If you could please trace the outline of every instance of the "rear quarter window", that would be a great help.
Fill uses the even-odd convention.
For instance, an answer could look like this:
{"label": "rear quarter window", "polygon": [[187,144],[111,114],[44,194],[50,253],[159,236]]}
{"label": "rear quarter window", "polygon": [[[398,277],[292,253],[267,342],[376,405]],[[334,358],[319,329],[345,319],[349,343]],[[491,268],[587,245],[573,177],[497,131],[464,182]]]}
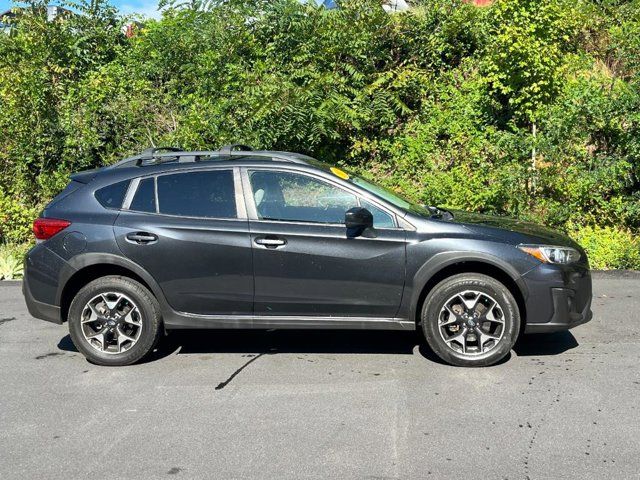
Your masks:
{"label": "rear quarter window", "polygon": [[118,209],[121,208],[129,185],[129,180],[118,182],[99,189],[95,193],[95,197],[102,206],[106,208],[114,208]]}

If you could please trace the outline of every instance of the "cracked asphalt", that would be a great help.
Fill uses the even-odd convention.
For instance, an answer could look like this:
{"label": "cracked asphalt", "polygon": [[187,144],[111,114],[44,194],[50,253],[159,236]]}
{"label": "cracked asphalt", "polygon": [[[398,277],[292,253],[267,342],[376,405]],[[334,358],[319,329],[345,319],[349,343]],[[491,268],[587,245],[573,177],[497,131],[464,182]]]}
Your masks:
{"label": "cracked asphalt", "polygon": [[623,479],[640,478],[640,274],[596,274],[594,282],[594,320],[570,332],[524,337],[506,362],[484,369],[455,368],[438,363],[415,334],[402,332],[236,331],[178,332],[168,337],[148,362],[124,368],[97,367],[85,361],[72,345],[65,327],[36,320],[28,315],[17,283],[0,283],[0,479],[140,478],[293,479],[463,479]]}

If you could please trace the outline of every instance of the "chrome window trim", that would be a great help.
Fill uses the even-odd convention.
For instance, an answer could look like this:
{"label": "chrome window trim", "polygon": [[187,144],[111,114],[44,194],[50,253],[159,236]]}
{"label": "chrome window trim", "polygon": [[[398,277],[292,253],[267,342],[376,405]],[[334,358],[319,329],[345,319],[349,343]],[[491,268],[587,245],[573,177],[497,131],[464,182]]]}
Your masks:
{"label": "chrome window trim", "polygon": [[248,220],[236,217],[203,217],[183,215],[179,215],[158,213],[137,211],[129,210],[131,212],[139,214],[153,215],[157,216],[173,218],[179,218],[201,220],[226,221],[240,221],[245,222]]}
{"label": "chrome window trim", "polygon": [[[137,177],[130,182],[130,189],[134,181],[136,183],[135,188],[131,194],[126,210],[138,214],[153,215],[174,218],[181,218],[203,220],[226,221],[247,221],[247,217],[245,205],[242,195],[243,190],[238,190],[238,185],[241,180],[239,167],[227,166],[222,167],[202,169],[184,169]],[[233,176],[235,202],[237,211],[235,217],[210,217],[183,215],[178,215],[163,213],[159,211],[159,203],[157,179],[161,176],[188,173],[214,171],[221,171],[231,171]],[[133,210],[129,208],[140,182],[149,178],[154,178],[154,189],[156,212],[148,212]],[[130,194],[128,190],[127,196]]]}
{"label": "chrome window trim", "polygon": [[156,214],[160,214],[159,205],[158,186],[158,181],[157,183],[158,175],[153,176],[154,182],[154,186],[155,204]]}
{"label": "chrome window trim", "polygon": [[251,167],[243,167],[240,169],[245,203],[249,219],[259,221],[257,213],[257,209],[255,204],[255,200],[253,197],[252,188],[250,183],[248,169]]}
{"label": "chrome window trim", "polygon": [[126,193],[122,206],[122,210],[129,210],[133,199],[138,188],[139,184],[141,180],[141,177],[136,177],[130,181],[128,189]]}
{"label": "chrome window trim", "polygon": [[[249,219],[253,222],[258,222],[262,224],[279,224],[298,225],[305,226],[328,227],[339,227],[345,229],[345,224],[341,223],[328,223],[312,222],[280,220],[258,219]],[[386,227],[374,227],[375,231],[387,231],[400,232],[405,231],[404,229],[397,227],[392,228]],[[382,240],[377,238],[373,238],[376,240]]]}
{"label": "chrome window trim", "polygon": [[236,215],[237,219],[248,220],[245,198],[244,200],[244,191],[240,169],[237,167],[233,167],[234,194],[235,198],[236,206]]}

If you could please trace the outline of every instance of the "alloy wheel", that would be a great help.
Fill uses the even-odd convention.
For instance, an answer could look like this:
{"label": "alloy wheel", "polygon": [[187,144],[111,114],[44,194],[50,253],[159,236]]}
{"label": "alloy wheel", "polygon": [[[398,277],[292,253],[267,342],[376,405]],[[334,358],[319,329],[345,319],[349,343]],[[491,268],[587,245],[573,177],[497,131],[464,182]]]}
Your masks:
{"label": "alloy wheel", "polygon": [[116,292],[107,292],[94,296],[83,308],[81,320],[81,330],[86,341],[95,349],[102,353],[113,354],[119,354],[130,350],[139,340],[143,328],[142,315],[136,304],[126,295]]}
{"label": "alloy wheel", "polygon": [[472,356],[482,355],[490,351],[498,345],[505,332],[505,323],[504,310],[494,298],[486,293],[474,290],[465,290],[453,296],[446,301],[440,311],[438,322],[438,329],[441,336],[447,346],[457,353]]}

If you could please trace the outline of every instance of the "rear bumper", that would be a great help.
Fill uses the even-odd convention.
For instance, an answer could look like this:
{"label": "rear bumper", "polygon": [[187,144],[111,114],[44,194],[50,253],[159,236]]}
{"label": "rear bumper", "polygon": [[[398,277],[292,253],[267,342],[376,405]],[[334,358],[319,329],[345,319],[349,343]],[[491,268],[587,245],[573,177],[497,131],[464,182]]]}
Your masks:
{"label": "rear bumper", "polygon": [[590,272],[587,267],[574,266],[568,267],[543,265],[522,276],[529,287],[531,293],[527,301],[527,317],[525,333],[545,333],[571,329],[592,320],[591,302],[592,298],[592,284]]}
{"label": "rear bumper", "polygon": [[57,293],[61,271],[68,266],[64,260],[42,244],[38,244],[25,255],[24,268],[24,274],[22,290],[28,310],[33,317],[58,324],[62,324],[61,310],[57,300]]}
{"label": "rear bumper", "polygon": [[30,315],[36,318],[58,324],[62,324],[60,311],[60,307],[58,306],[45,303],[35,300],[30,290],[27,280],[25,279],[22,284],[22,289],[26,304]]}

